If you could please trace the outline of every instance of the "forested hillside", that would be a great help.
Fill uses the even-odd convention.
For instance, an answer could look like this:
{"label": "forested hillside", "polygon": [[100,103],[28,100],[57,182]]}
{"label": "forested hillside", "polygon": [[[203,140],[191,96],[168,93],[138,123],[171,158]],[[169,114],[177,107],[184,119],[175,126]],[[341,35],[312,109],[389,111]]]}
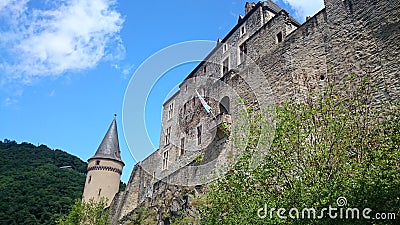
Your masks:
{"label": "forested hillside", "polygon": [[23,143],[19,144],[14,141],[4,140],[0,145],[0,224],[5,224],[9,225],[16,224],[54,224],[60,215],[67,214],[76,199],[81,197],[85,180],[85,172],[87,164],[77,157],[60,150],[52,150],[44,145],[37,146],[27,143]]}

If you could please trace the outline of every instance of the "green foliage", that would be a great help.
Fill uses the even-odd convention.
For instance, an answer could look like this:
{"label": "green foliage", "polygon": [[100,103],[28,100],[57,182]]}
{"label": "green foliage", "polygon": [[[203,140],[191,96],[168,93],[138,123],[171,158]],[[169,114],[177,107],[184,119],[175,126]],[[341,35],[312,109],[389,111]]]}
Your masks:
{"label": "green foliage", "polygon": [[110,211],[109,209],[105,209],[106,205],[106,201],[103,197],[99,202],[95,202],[92,198],[87,202],[82,201],[81,199],[77,199],[71,210],[68,215],[62,216],[58,221],[58,225],[109,225],[110,223],[109,219]]}
{"label": "green foliage", "polygon": [[202,162],[203,158],[203,154],[200,154],[196,156],[193,160],[196,164],[200,164]]}
{"label": "green foliage", "polygon": [[130,216],[129,222],[125,223],[127,225],[154,225],[158,224],[157,221],[157,217],[156,212],[147,207],[143,206],[137,208],[132,216]]}
{"label": "green foliage", "polygon": [[[239,142],[239,148],[244,146],[244,150],[234,166],[227,174],[210,185],[210,190],[206,195],[206,203],[201,209],[202,224],[370,224],[397,224],[400,217],[400,104],[392,102],[384,102],[373,106],[370,87],[367,79],[354,76],[349,79],[345,90],[335,90],[332,85],[328,85],[322,96],[314,98],[306,103],[296,104],[282,104],[276,108],[275,132],[273,142],[269,143],[267,138],[271,133],[262,127],[268,122],[260,112],[249,109],[247,113],[247,137],[245,145]],[[379,212],[396,213],[397,220],[332,219],[325,213],[324,219],[282,219],[277,216],[276,209],[271,219],[268,210],[266,217],[262,219],[257,216],[258,210],[266,205],[268,209],[286,208],[286,217],[290,208],[314,208],[319,209],[338,206],[336,200],[340,197],[344,197],[348,200],[345,208],[371,208],[373,213]],[[252,163],[256,150],[263,148],[268,149],[268,153],[256,168]],[[271,123],[265,127],[272,127]]]}
{"label": "green foliage", "polygon": [[225,135],[230,135],[230,125],[228,123],[224,122],[222,122],[221,125],[221,129]]}
{"label": "green foliage", "polygon": [[[0,224],[49,224],[53,225],[60,216],[68,213],[75,199],[81,197],[83,190],[85,179],[84,173],[86,169],[87,165],[78,158],[60,150],[52,150],[44,145],[37,146],[27,143],[18,144],[14,141],[4,140],[4,142],[0,142],[0,168],[1,172],[0,177]],[[71,166],[71,169],[61,169],[62,166]]]}
{"label": "green foliage", "polygon": [[126,184],[124,182],[120,181],[119,190],[120,191],[125,191],[126,188]]}
{"label": "green foliage", "polygon": [[193,225],[200,224],[200,218],[197,216],[189,215],[188,212],[184,211],[180,211],[178,216],[174,217],[171,218],[171,225]]}

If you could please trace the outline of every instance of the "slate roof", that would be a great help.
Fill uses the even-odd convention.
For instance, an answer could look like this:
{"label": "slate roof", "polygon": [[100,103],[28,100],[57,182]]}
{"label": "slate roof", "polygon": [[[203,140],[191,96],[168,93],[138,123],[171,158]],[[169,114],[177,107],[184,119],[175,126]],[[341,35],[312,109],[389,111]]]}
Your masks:
{"label": "slate roof", "polygon": [[[262,1],[263,7],[266,7],[276,14],[277,14],[282,10],[283,10],[282,8],[271,0],[267,0],[263,2]],[[299,26],[302,25],[299,22],[290,15],[289,14],[289,19],[295,24]]]}
{"label": "slate roof", "polygon": [[262,2],[264,7],[267,7],[273,11],[275,12],[273,13],[279,13],[282,9],[282,8],[270,0],[265,0],[267,1]]}
{"label": "slate roof", "polygon": [[118,161],[123,163],[121,159],[120,152],[118,136],[116,120],[116,116],[115,116],[107,132],[97,150],[94,156],[93,156],[88,160],[95,159],[110,159]]}

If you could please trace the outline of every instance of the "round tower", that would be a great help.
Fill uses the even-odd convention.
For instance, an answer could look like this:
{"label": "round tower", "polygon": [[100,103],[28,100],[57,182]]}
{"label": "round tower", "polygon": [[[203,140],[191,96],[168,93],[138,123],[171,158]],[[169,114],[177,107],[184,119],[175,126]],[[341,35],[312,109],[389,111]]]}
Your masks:
{"label": "round tower", "polygon": [[87,202],[90,198],[98,202],[103,197],[107,199],[107,207],[110,205],[115,195],[119,190],[120,178],[124,164],[120,157],[120,153],[117,129],[116,120],[116,114],[106,134],[96,152],[95,155],[88,160],[87,175],[83,195],[83,200]]}

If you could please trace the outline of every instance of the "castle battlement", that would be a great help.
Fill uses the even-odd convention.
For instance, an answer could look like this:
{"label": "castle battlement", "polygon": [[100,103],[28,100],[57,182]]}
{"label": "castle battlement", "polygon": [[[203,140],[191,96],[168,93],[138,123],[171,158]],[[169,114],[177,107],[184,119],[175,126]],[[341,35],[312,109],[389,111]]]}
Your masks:
{"label": "castle battlement", "polygon": [[[284,102],[300,102],[306,99],[310,91],[318,91],[329,80],[338,85],[343,85],[348,74],[357,74],[367,76],[376,84],[377,90],[373,93],[376,100],[398,97],[400,93],[400,55],[400,33],[399,24],[400,4],[394,4],[388,0],[374,1],[352,0],[325,0],[325,8],[300,25],[284,10],[270,0],[257,3],[247,3],[245,7],[245,15],[238,18],[238,23],[216,46],[210,53],[186,78],[179,86],[179,90],[163,104],[162,125],[159,149],[135,166],[125,192],[119,193],[114,200],[112,206],[114,223],[130,214],[141,204],[156,205],[162,189],[168,189],[168,184],[196,187],[213,178],[210,171],[230,163],[227,155],[234,151],[230,135],[222,125],[234,126],[238,118],[239,108],[238,99],[244,99],[252,106],[256,108],[264,104],[278,104]],[[206,113],[196,96],[197,90],[213,110],[215,117]]]}

